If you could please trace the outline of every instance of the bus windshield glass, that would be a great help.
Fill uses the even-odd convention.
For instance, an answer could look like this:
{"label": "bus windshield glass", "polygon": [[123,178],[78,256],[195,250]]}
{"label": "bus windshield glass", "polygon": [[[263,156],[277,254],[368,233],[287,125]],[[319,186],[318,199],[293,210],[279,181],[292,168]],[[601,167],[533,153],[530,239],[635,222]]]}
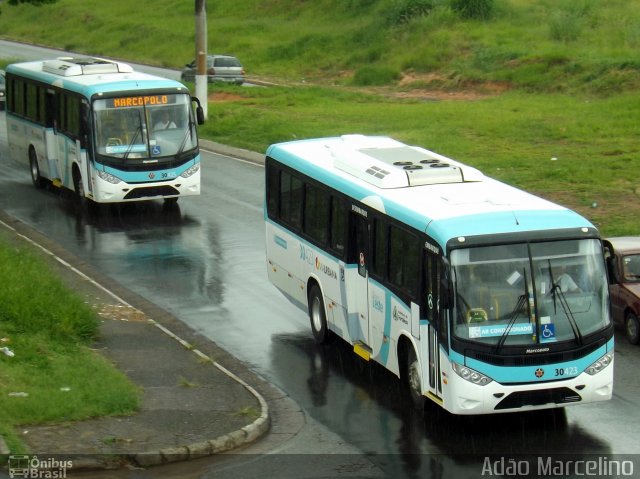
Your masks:
{"label": "bus windshield glass", "polygon": [[583,239],[525,244],[501,245],[454,250],[450,255],[455,285],[454,335],[459,339],[493,345],[498,349],[505,345],[530,346],[547,343],[573,341],[581,345],[584,336],[609,326],[608,289],[605,268],[599,240]]}
{"label": "bus windshield glass", "polygon": [[195,123],[191,117],[190,96],[186,94],[151,94],[149,95],[127,96],[95,100],[93,104],[95,116],[96,148],[98,154],[125,160],[144,158],[158,159],[162,157],[174,156],[184,151],[191,150],[197,146]]}

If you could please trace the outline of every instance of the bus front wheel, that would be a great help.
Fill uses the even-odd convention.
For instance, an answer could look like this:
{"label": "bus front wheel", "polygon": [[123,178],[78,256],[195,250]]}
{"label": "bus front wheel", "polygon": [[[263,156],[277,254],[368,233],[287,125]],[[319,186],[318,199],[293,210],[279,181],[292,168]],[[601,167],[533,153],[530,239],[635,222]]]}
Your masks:
{"label": "bus front wheel", "polygon": [[80,205],[85,206],[86,202],[85,192],[80,171],[77,167],[74,167],[72,175],[73,179],[74,190],[76,197],[76,199]]}
{"label": "bus front wheel", "polygon": [[39,189],[44,186],[44,181],[40,173],[37,158],[36,152],[35,152],[34,148],[29,148],[29,155],[30,169],[32,181],[35,187]]}
{"label": "bus front wheel", "polygon": [[413,347],[409,345],[407,353],[405,376],[405,384],[413,407],[419,412],[423,412],[425,405],[425,397],[422,392],[420,368],[416,353]]}
{"label": "bus front wheel", "polygon": [[312,330],[316,343],[321,344],[327,342],[329,333],[327,325],[324,303],[320,289],[315,283],[311,288],[309,295],[309,305],[308,303],[310,321]]}

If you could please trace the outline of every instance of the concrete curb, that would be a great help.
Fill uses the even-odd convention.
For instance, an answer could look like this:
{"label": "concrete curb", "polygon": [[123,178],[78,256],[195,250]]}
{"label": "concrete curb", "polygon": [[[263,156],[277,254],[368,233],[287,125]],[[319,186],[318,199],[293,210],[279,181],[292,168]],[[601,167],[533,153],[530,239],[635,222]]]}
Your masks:
{"label": "concrete curb", "polygon": [[[261,410],[260,416],[251,423],[237,430],[214,439],[189,445],[163,448],[156,452],[137,453],[128,455],[128,458],[133,460],[139,465],[144,467],[199,458],[228,451],[254,442],[269,430],[271,422],[268,405],[265,399],[251,386],[239,377],[179,337],[162,325],[151,319],[149,321],[164,333],[181,344],[185,348],[211,364],[232,379],[240,384],[252,394],[260,404]],[[117,300],[130,307],[125,301],[115,296]]]}
{"label": "concrete curb", "polygon": [[263,154],[239,148],[229,146],[200,138],[199,143],[201,149],[214,153],[242,160],[261,165],[264,165],[265,161],[265,155]]}

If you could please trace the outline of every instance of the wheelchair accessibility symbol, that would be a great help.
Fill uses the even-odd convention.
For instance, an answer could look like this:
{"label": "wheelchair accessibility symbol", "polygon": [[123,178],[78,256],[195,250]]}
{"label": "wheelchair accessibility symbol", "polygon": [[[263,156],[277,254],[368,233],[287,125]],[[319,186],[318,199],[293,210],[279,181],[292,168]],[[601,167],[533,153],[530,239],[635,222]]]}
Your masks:
{"label": "wheelchair accessibility symbol", "polygon": [[555,341],[555,325],[553,324],[542,324],[541,337],[541,342],[546,342]]}

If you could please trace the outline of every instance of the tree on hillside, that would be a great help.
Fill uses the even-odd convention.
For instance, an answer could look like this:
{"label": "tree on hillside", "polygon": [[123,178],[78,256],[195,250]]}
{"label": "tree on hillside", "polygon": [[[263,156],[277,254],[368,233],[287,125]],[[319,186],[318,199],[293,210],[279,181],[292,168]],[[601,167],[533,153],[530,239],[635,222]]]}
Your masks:
{"label": "tree on hillside", "polygon": [[8,4],[11,5],[17,5],[21,3],[29,3],[37,5],[41,4],[50,3],[54,3],[58,0],[8,0]]}
{"label": "tree on hillside", "polygon": [[[58,0],[8,0],[8,4],[11,5],[15,6],[21,3],[30,3],[36,5],[40,5],[50,3],[54,3]],[[1,7],[0,9],[0,15],[2,12]],[[0,4],[3,2],[0,0]]]}
{"label": "tree on hillside", "polygon": [[493,9],[493,0],[451,0],[451,7],[457,12],[464,18],[477,19],[487,19],[491,16]]}

